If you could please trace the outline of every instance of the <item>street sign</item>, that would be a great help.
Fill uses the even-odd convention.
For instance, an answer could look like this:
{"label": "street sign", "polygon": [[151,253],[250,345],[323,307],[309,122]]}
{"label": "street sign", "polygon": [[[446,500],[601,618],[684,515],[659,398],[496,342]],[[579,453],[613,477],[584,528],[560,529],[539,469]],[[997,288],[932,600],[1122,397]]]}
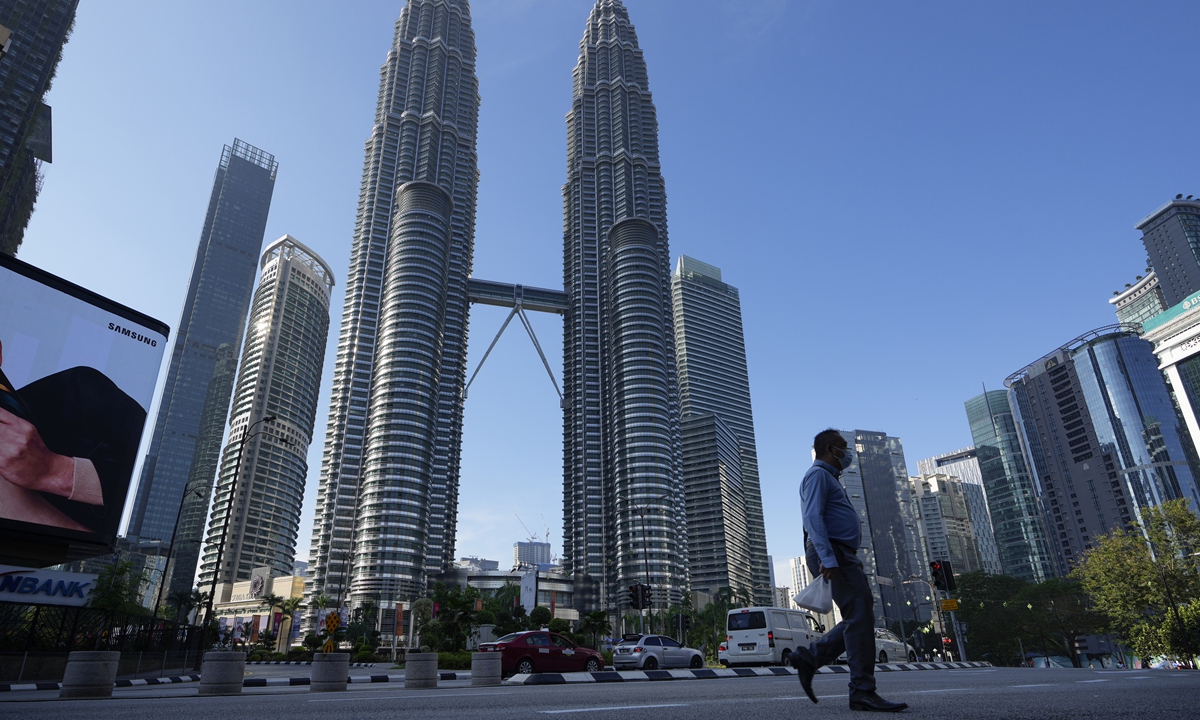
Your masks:
{"label": "street sign", "polygon": [[944,612],[949,612],[956,611],[960,605],[956,599],[946,599],[940,601],[941,605],[941,610]]}
{"label": "street sign", "polygon": [[890,587],[894,587],[894,582],[890,577],[877,575],[876,578],[877,584],[881,585],[885,585]]}
{"label": "street sign", "polygon": [[329,638],[325,643],[322,649],[322,652],[327,654],[336,652],[332,638]]}

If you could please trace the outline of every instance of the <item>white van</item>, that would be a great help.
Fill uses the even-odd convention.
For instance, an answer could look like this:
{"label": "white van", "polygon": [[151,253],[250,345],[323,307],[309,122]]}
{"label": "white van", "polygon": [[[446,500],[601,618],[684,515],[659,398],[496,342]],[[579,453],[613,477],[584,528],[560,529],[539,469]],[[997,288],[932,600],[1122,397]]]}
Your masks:
{"label": "white van", "polygon": [[726,664],[730,666],[745,665],[772,665],[787,664],[790,651],[798,647],[806,647],[824,634],[817,631],[817,622],[808,612],[772,607],[751,607],[729,610],[727,617],[727,637]]}

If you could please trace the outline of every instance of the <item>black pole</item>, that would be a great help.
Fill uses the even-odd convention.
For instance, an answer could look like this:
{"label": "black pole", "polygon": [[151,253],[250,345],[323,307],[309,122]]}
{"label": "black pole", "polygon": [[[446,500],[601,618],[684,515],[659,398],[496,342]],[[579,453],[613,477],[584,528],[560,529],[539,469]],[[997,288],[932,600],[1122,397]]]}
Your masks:
{"label": "black pole", "polygon": [[179,522],[181,517],[182,509],[188,496],[194,492],[198,492],[200,488],[186,488],[181,498],[171,539],[169,546],[165,564],[162,573],[162,577],[152,616],[157,619],[162,599],[163,590],[166,585],[175,543],[178,531]]}
{"label": "black pole", "polygon": [[268,416],[258,420],[247,427],[245,434],[240,442],[234,475],[229,484],[231,488],[230,508],[219,540],[215,567],[209,594],[206,601],[204,621],[200,629],[198,645],[198,655],[202,657],[204,640],[208,626],[212,619],[212,611],[217,581],[219,576],[225,543],[237,502],[237,487],[245,445],[248,441],[262,432],[251,434],[251,430],[261,422],[273,422],[277,416]]}

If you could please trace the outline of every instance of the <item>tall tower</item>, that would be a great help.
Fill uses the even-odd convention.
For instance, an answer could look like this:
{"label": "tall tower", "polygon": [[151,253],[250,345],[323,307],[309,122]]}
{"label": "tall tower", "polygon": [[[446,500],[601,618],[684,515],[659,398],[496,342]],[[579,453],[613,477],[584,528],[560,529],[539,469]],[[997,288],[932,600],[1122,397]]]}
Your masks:
{"label": "tall tower", "polygon": [[687,536],[681,477],[681,452],[674,344],[672,330],[665,190],[659,162],[656,112],[648,85],[646,65],[627,11],[619,0],[598,0],[589,16],[575,71],[572,108],[568,115],[568,178],[564,188],[564,288],[569,302],[564,324],[564,562],[575,578],[575,605],[580,609],[612,608],[627,601],[627,586],[650,576],[656,608],[680,595],[688,583]]}
{"label": "tall tower", "polygon": [[[154,429],[127,532],[129,536],[169,541],[175,530],[181,500],[197,448],[197,439],[203,426],[202,415],[221,345],[230,345],[237,354],[253,289],[257,261],[262,245],[278,165],[273,156],[236,138],[232,146],[224,147],[214,182]],[[227,390],[211,404],[223,422],[231,393]]]}
{"label": "tall tower", "polygon": [[[723,282],[720,268],[682,255],[672,277],[673,306],[681,414],[685,424],[693,417],[713,413],[735,432],[740,454],[740,477],[744,502],[745,531],[749,542],[744,551],[756,604],[768,605],[773,603],[768,561],[742,316],[738,289]],[[689,462],[687,447],[700,448],[695,442],[685,444],[684,464],[686,478]],[[694,575],[698,557],[690,557]]]}
{"label": "tall tower", "polygon": [[306,454],[312,437],[329,323],[329,302],[334,280],[324,260],[287,234],[269,245],[262,257],[260,282],[254,298],[229,421],[230,435],[223,452],[201,571],[201,588],[206,590],[217,568],[218,545],[225,536],[215,602],[226,602],[233,582],[250,579],[253,567],[270,566],[272,576],[291,575],[307,470]]}
{"label": "tall tower", "polygon": [[381,70],[381,83],[373,129],[368,139],[342,319],[311,548],[309,594],[388,604],[423,592],[426,574],[443,571],[453,557],[459,473],[468,302],[466,284],[472,263],[477,175],[476,137],[479,102],[473,29],[467,0],[410,0],[396,21],[393,45]]}

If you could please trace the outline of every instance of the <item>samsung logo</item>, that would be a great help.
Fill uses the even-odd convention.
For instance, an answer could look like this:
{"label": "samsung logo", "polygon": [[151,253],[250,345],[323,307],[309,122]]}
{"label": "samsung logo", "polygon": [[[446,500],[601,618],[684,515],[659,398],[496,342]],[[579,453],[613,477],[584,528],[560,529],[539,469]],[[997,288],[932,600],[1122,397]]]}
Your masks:
{"label": "samsung logo", "polygon": [[140,342],[147,344],[153,347],[157,347],[157,340],[143,335],[131,329],[122,327],[113,323],[108,323],[108,329]]}

